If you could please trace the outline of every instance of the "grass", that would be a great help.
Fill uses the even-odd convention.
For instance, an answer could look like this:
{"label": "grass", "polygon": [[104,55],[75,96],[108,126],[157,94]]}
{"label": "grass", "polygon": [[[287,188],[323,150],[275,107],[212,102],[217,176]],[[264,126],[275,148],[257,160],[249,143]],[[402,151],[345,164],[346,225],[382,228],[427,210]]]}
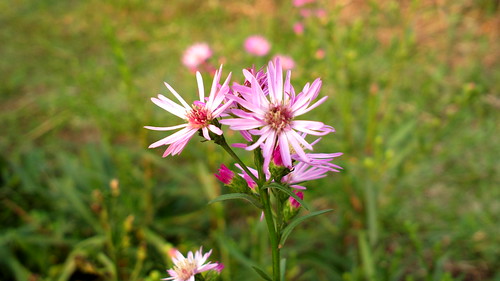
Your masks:
{"label": "grass", "polygon": [[[329,208],[336,210],[299,226],[289,238],[283,254],[287,259],[287,280],[500,280],[500,224],[499,130],[498,5],[493,1],[340,1],[334,4],[320,1],[313,8],[326,8],[328,17],[303,19],[290,2],[162,1],[21,1],[0,4],[0,55],[0,121],[2,125],[0,173],[0,280],[160,280],[171,263],[166,252],[174,246],[184,252],[203,246],[214,249],[213,259],[224,262],[223,280],[258,280],[250,266],[270,263],[265,227],[252,207],[232,202],[207,206],[207,202],[225,191],[212,176],[221,162],[230,162],[213,144],[191,142],[181,156],[161,159],[162,150],[147,150],[148,145],[163,135],[143,129],[144,125],[174,124],[175,120],[149,101],[150,97],[167,92],[161,83],[166,80],[189,99],[195,96],[195,77],[179,63],[184,48],[195,42],[206,41],[214,48],[213,64],[224,63],[224,73],[233,72],[234,81],[242,80],[241,68],[265,63],[270,57],[254,58],[242,50],[243,39],[258,32],[273,42],[272,53],[289,54],[297,62],[292,77],[296,90],[317,77],[324,79],[321,94],[331,98],[307,116],[335,126],[337,133],[324,139],[318,151],[345,152],[339,163],[346,170],[310,184],[305,198],[315,210]],[[294,35],[291,25],[301,19],[305,25],[304,35]],[[318,48],[326,52],[324,59],[315,56]]]}

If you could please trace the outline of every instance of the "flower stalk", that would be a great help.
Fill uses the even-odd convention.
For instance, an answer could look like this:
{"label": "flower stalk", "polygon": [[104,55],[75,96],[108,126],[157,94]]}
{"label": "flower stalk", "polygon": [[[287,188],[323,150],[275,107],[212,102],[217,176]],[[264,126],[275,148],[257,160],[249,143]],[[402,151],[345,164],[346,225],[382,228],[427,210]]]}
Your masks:
{"label": "flower stalk", "polygon": [[[267,189],[260,188],[260,193],[264,210],[264,215],[269,234],[270,244],[271,242],[272,259],[273,277],[273,281],[280,281],[280,256],[279,233],[276,228],[271,207],[270,197]],[[277,211],[281,213],[281,210]]]}

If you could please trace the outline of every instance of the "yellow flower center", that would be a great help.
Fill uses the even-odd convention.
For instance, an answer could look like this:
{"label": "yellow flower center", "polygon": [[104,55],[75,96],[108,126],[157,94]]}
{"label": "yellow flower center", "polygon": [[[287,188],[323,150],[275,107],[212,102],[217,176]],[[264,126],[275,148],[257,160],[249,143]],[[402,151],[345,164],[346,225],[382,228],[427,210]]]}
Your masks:
{"label": "yellow flower center", "polygon": [[264,121],[272,128],[278,133],[279,133],[288,126],[289,126],[292,120],[293,120],[293,116],[292,113],[288,107],[281,105],[272,105],[267,113],[265,114]]}

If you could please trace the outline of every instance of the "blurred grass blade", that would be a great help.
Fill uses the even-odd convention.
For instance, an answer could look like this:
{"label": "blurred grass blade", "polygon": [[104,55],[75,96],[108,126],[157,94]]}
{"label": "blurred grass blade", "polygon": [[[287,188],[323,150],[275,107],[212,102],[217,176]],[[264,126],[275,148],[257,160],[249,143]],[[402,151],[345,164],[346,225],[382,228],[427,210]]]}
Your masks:
{"label": "blurred grass blade", "polygon": [[167,265],[171,263],[171,261],[167,254],[166,256],[164,253],[168,253],[173,248],[172,244],[171,244],[165,240],[159,235],[155,232],[148,228],[143,229],[146,241],[155,247],[158,251],[163,259],[163,260]]}
{"label": "blurred grass blade", "polygon": [[283,229],[281,236],[280,245],[283,246],[287,238],[295,227],[302,222],[312,217],[322,214],[332,211],[334,210],[332,209],[326,209],[328,210],[317,211],[301,217],[296,218],[290,222],[288,226]]}
{"label": "blurred grass blade", "polygon": [[6,263],[14,275],[16,280],[19,281],[29,280],[29,276],[31,275],[30,271],[23,266],[16,257],[13,256],[12,253],[8,252],[6,246],[5,248],[1,247],[0,252],[2,258],[2,262]]}
{"label": "blurred grass blade", "polygon": [[106,255],[103,253],[101,252],[97,254],[97,258],[105,267],[107,271],[108,272],[112,275],[111,280],[117,280],[117,265]]}
{"label": "blurred grass blade", "polygon": [[269,275],[259,268],[255,266],[252,266],[253,269],[264,279],[268,281],[273,281]]}
{"label": "blurred grass blade", "polygon": [[363,272],[365,273],[366,279],[367,280],[376,280],[375,277],[375,272],[372,254],[370,247],[367,241],[366,233],[365,232],[361,232],[358,236],[358,241],[362,262]]}
{"label": "blurred grass blade", "polygon": [[245,200],[251,203],[258,208],[261,209],[263,208],[261,203],[254,197],[250,195],[242,193],[232,193],[230,194],[226,194],[219,196],[216,198],[208,202],[208,204],[210,204],[222,201],[229,200],[240,199]]}
{"label": "blurred grass blade", "polygon": [[217,235],[217,240],[221,246],[225,248],[230,254],[232,258],[233,258],[242,264],[248,267],[255,267],[257,266],[254,261],[250,259],[239,249],[237,244],[233,240],[226,236],[222,234],[218,236]]}

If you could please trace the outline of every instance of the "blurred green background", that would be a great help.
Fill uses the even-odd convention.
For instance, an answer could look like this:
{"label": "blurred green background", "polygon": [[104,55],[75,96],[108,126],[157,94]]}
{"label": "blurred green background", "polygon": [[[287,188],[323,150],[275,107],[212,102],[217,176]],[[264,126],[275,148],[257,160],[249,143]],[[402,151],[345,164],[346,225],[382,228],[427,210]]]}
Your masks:
{"label": "blurred green background", "polygon": [[[270,266],[266,228],[259,220],[260,212],[237,201],[207,205],[209,200],[226,191],[212,176],[222,162],[233,163],[213,144],[192,140],[181,156],[162,158],[163,149],[147,149],[148,145],[166,134],[143,129],[144,125],[166,126],[180,121],[148,100],[159,93],[169,94],[162,81],[170,82],[189,102],[196,97],[195,75],[180,63],[183,51],[194,42],[207,42],[213,49],[212,65],[224,64],[223,77],[233,71],[233,81],[242,81],[241,68],[264,65],[275,53],[290,55],[296,62],[291,81],[297,90],[319,76],[324,80],[321,94],[331,97],[306,117],[333,125],[338,132],[324,138],[317,149],[323,152],[345,152],[337,162],[345,170],[309,184],[305,198],[315,210],[332,208],[336,211],[313,219],[299,226],[289,239],[282,255],[287,258],[287,280],[500,280],[500,244],[499,31],[500,21],[498,0],[319,1],[295,8],[290,1],[158,1],[121,0],[95,1],[16,0],[0,2],[0,152],[0,280],[158,280],[167,276],[164,270],[172,266],[167,252],[174,247],[185,253],[202,245],[214,251],[210,260],[224,262],[223,280],[260,280],[250,267],[255,264]],[[272,44],[270,55],[257,58],[246,53],[242,46],[246,37],[255,34],[264,35]],[[298,22],[305,24],[304,34],[296,35],[291,27]],[[302,10],[322,15],[303,17]],[[318,49],[325,51],[325,57],[317,56]],[[211,74],[203,73],[207,85]]]}

